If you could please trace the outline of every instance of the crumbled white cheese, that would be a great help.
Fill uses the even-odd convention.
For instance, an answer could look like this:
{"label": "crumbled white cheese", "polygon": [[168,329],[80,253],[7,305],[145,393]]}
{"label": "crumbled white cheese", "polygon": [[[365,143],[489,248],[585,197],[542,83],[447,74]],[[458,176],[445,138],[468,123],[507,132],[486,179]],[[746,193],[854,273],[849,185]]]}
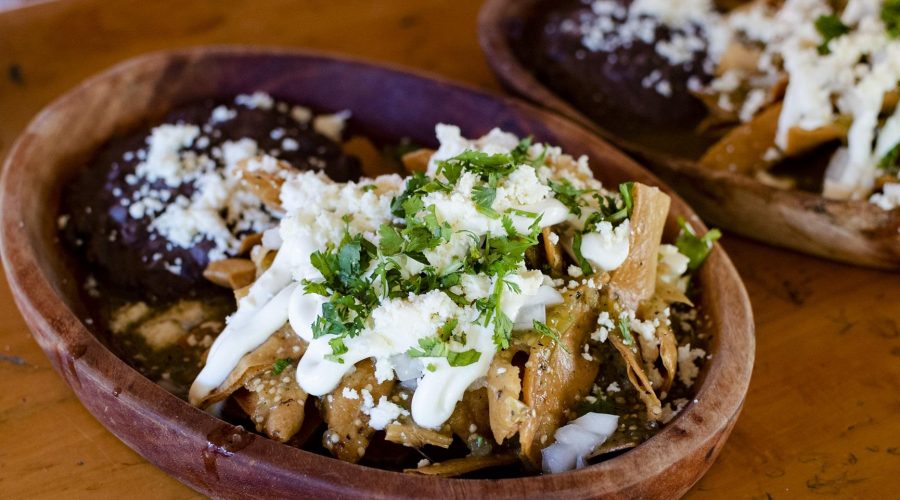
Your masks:
{"label": "crumbled white cheese", "polygon": [[227,107],[228,106],[220,105],[214,108],[210,118],[210,122],[215,123],[220,123],[228,121],[232,119],[237,115],[236,111]]}
{"label": "crumbled white cheese", "polygon": [[692,387],[695,380],[699,373],[699,367],[695,362],[702,359],[706,354],[705,350],[699,348],[691,349],[690,344],[685,344],[677,348],[678,355],[677,370],[677,374],[680,381],[687,387]]}
{"label": "crumbled white cheese", "polygon": [[[596,0],[588,3],[591,11],[580,16],[578,22],[566,21],[560,24],[559,29],[580,36],[582,45],[590,51],[611,53],[639,42],[652,45],[656,53],[667,61],[669,65],[691,67],[703,54],[702,63],[705,69],[711,69],[716,55],[722,51],[726,40],[717,27],[719,16],[710,0],[635,0],[626,5],[614,0]],[[671,82],[664,80],[659,70],[652,70],[641,82],[645,88],[652,88],[663,97],[670,97],[672,93]],[[668,32],[666,37],[657,40],[656,35],[664,27]]]}
{"label": "crumbled white cheese", "polygon": [[[765,159],[774,162],[781,157],[780,151],[788,151],[793,130],[813,130],[834,124],[839,116],[850,121],[846,144],[833,155],[826,170],[823,191],[824,196],[835,199],[865,199],[872,193],[880,159],[900,141],[900,117],[881,122],[880,117],[885,96],[896,90],[900,74],[900,41],[888,33],[881,17],[882,2],[874,0],[849,0],[842,12],[834,13],[833,3],[825,0],[787,0],[777,5],[759,1],[733,11],[717,20],[720,30],[729,34],[728,38],[761,47],[761,53],[754,71],[728,70],[714,79],[704,92],[718,95],[720,108],[732,110],[731,99],[738,98],[739,119],[749,121],[768,103],[771,88],[785,77],[788,82],[777,127],[776,148],[766,152]],[[818,17],[835,14],[849,28],[849,32],[829,40],[825,53],[818,52],[824,37],[815,26]],[[877,205],[883,199],[879,197],[873,200]]]}
{"label": "crumbled white cheese", "polygon": [[328,115],[322,115],[316,116],[313,120],[313,129],[317,132],[337,142],[341,141],[344,128],[347,120],[351,117],[351,113],[348,109],[340,112]]}
{"label": "crumbled white cheese", "polygon": [[392,422],[396,420],[401,416],[406,416],[410,413],[400,406],[389,401],[386,396],[381,396],[377,405],[371,406],[363,405],[362,410],[365,414],[369,415],[369,427],[375,430],[383,430]]}
{"label": "crumbled white cheese", "polygon": [[290,114],[293,119],[299,123],[304,124],[308,123],[312,118],[313,114],[310,109],[302,106],[293,106],[290,111]]}
{"label": "crumbled white cheese", "polygon": [[875,193],[870,197],[869,201],[874,204],[885,210],[892,210],[900,208],[900,183],[890,183],[884,185],[881,193]]}
{"label": "crumbled white cheese", "polygon": [[569,265],[567,269],[567,274],[572,277],[577,278],[582,276],[583,275],[583,271],[580,267],[573,265]]}
{"label": "crumbled white cheese", "polygon": [[268,110],[272,108],[274,104],[274,99],[269,94],[259,91],[252,94],[241,94],[235,97],[235,104],[243,106],[252,109],[260,108],[258,109]]}
{"label": "crumbled white cheese", "polygon": [[199,127],[192,125],[179,125],[165,124],[154,128],[147,140],[149,148],[146,161],[140,163],[136,168],[136,176],[144,177],[150,181],[162,180],[170,187],[178,186],[187,172],[191,169],[191,165],[182,161],[179,154],[180,150],[190,146],[200,133]]}

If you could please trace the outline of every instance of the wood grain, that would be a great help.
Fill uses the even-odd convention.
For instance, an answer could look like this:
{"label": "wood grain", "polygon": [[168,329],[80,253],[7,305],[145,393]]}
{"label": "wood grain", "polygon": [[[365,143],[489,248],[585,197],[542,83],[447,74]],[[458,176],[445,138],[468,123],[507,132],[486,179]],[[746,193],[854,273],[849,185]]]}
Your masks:
{"label": "wood grain", "polygon": [[[714,466],[687,497],[692,498],[773,498],[824,495],[864,498],[891,497],[896,491],[900,461],[900,331],[898,327],[900,287],[896,276],[857,269],[762,246],[727,234],[724,243],[745,279],[756,311],[758,350],[754,380],[739,423]],[[5,151],[28,120],[49,100],[108,65],[146,50],[208,42],[248,42],[327,48],[428,69],[481,86],[497,89],[474,38],[477,1],[379,2],[377,8],[365,1],[323,2],[107,2],[78,0],[25,8],[0,15],[0,117],[0,151]],[[61,496],[111,498],[142,492],[162,498],[193,498],[198,495],[140,458],[97,423],[80,404],[32,340],[4,285],[0,294],[0,402],[0,490],[8,497],[56,498]]]}

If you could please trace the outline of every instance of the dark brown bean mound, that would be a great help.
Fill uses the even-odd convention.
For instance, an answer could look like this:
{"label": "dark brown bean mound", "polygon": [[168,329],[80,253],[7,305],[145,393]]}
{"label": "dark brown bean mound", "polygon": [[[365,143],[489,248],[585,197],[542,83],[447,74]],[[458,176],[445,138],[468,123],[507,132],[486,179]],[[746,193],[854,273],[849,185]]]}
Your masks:
{"label": "dark brown bean mound", "polygon": [[[126,177],[134,173],[140,160],[130,154],[147,147],[146,140],[152,129],[158,123],[109,141],[64,190],[61,210],[64,242],[87,261],[89,271],[100,281],[142,300],[164,300],[202,295],[213,286],[204,281],[201,274],[209,262],[208,252],[213,246],[209,240],[202,240],[190,248],[182,248],[167,241],[164,237],[149,229],[152,219],[146,216],[138,219],[131,217],[123,201],[131,198],[147,181],[127,182]],[[290,106],[283,104],[269,109],[251,108],[235,104],[208,101],[188,105],[172,111],[160,123],[196,124],[209,142],[196,140],[188,150],[211,155],[211,151],[226,142],[249,138],[257,142],[259,150],[286,161],[299,169],[320,169],[337,182],[360,178],[361,166],[357,158],[344,155],[339,144],[313,130],[311,124],[298,122],[290,115]],[[150,183],[151,188],[170,192],[172,200],[178,195],[190,196],[194,190],[192,183],[169,189],[161,179]],[[212,111],[221,103],[237,113],[227,121],[213,123],[210,119]],[[281,146],[285,137],[297,142],[297,150],[284,151]],[[181,272],[173,273],[165,266],[177,260]],[[214,158],[218,169],[224,168],[223,160]],[[270,134],[274,129],[283,129],[283,136]]]}
{"label": "dark brown bean mound", "polygon": [[[598,124],[620,136],[645,144],[672,142],[671,135],[693,130],[705,113],[705,107],[688,91],[687,80],[693,76],[705,83],[710,79],[701,66],[705,55],[699,52],[690,63],[675,66],[656,52],[653,45],[639,40],[611,51],[590,51],[582,45],[580,34],[561,28],[566,22],[577,25],[582,17],[591,15],[590,5],[578,0],[565,0],[558,2],[543,2],[535,16],[525,25],[511,28],[510,36],[518,56],[537,76],[539,80]],[[655,71],[671,85],[671,95],[667,97],[644,85],[645,78]],[[666,27],[657,27],[655,40],[668,40],[671,34]],[[683,144],[661,144],[666,149],[681,149]],[[622,4],[629,4],[631,0],[618,0]],[[615,20],[616,26],[621,26],[621,20]]]}

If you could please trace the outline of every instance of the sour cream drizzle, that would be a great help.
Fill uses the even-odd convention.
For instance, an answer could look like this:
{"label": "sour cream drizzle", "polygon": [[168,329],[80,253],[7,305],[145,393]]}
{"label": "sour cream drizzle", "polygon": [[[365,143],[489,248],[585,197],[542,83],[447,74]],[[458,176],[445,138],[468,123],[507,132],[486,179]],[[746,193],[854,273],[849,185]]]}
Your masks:
{"label": "sour cream drizzle", "polygon": [[[312,328],[326,298],[304,292],[302,281],[323,278],[310,262],[310,255],[341,239],[345,229],[376,242],[379,224],[393,222],[389,201],[404,188],[396,177],[374,179],[375,191],[353,183],[338,185],[320,175],[306,172],[289,181],[281,191],[286,214],[279,225],[278,236],[265,239],[281,246],[272,264],[251,287],[211,348],[206,364],[191,387],[190,399],[195,405],[223,383],[244,355],[254,350],[286,323],[309,344],[296,372],[297,382],[308,394],[321,397],[335,390],[344,376],[361,360],[374,358],[378,382],[395,378],[416,387],[412,402],[412,419],[421,426],[437,428],[447,420],[467,389],[486,374],[496,352],[492,326],[484,326],[474,305],[460,306],[439,289],[415,296],[384,300],[372,312],[359,336],[343,339],[348,351],[340,356],[343,362],[330,360],[332,334],[314,338]],[[505,286],[500,297],[500,309],[514,322],[515,328],[530,329],[532,320],[545,318],[545,307],[563,302],[547,276],[536,270],[526,270],[523,266],[503,279],[518,286],[515,291]],[[417,347],[420,339],[431,337],[452,318],[458,320],[458,333],[464,333],[464,343],[451,340],[451,349],[460,352],[474,348],[481,354],[478,360],[465,366],[451,366],[445,357],[409,358],[408,351]],[[466,213],[469,198],[453,194],[433,201],[438,215],[457,231],[465,230],[483,236],[499,223]],[[627,255],[627,224],[615,233],[605,226],[585,251],[603,269],[618,266],[621,250],[619,233],[625,233]],[[526,204],[511,204],[512,208],[541,215],[540,227],[547,227],[572,219],[568,209],[545,191]],[[459,287],[469,302],[490,296],[497,278],[483,275],[467,275]],[[513,224],[523,232],[535,221],[533,217],[514,215]],[[421,265],[410,259],[403,264],[407,274],[421,271]],[[468,249],[463,245],[443,257],[451,260]],[[499,140],[509,142],[510,135],[492,131]],[[347,213],[355,215],[350,224],[345,221]],[[508,147],[493,146],[506,152],[516,145]],[[438,129],[446,135],[460,132]]]}

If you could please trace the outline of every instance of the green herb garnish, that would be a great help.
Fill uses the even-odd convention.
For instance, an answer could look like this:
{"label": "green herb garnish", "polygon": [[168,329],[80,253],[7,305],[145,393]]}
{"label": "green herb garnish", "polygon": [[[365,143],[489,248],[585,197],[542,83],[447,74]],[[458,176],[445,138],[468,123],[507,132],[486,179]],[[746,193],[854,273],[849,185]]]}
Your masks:
{"label": "green herb garnish", "polygon": [[272,367],[272,373],[275,375],[279,375],[289,366],[290,366],[293,360],[289,358],[282,358],[284,359],[279,359],[275,361]]}
{"label": "green herb garnish", "polygon": [[560,338],[557,332],[556,332],[544,323],[537,320],[533,320],[533,329],[538,333],[544,336],[548,337],[557,342],[559,342]]}
{"label": "green herb garnish", "polygon": [[896,38],[900,37],[900,0],[884,0],[881,13],[881,18],[885,25],[887,31],[890,36]]}
{"label": "green herb garnish", "polygon": [[582,252],[582,232],[576,232],[573,237],[572,249],[580,268],[585,275],[589,275],[593,273],[593,268],[583,255]]}
{"label": "green herb garnish", "polygon": [[900,143],[898,143],[879,160],[877,167],[889,174],[894,175],[900,174]]}
{"label": "green herb garnish", "polygon": [[721,232],[717,229],[711,229],[703,237],[698,237],[693,228],[687,223],[683,217],[679,217],[678,223],[682,229],[676,239],[675,243],[678,251],[689,258],[689,262],[688,266],[689,270],[694,271],[701,266],[709,254],[713,246],[713,243],[721,237]]}
{"label": "green herb garnish", "polygon": [[[327,359],[343,363],[341,356],[347,352],[346,339],[359,335],[372,312],[382,300],[400,298],[441,290],[460,306],[473,305],[452,290],[464,274],[485,274],[494,278],[495,286],[490,297],[475,302],[484,325],[493,325],[495,343],[501,350],[508,347],[513,323],[500,308],[500,298],[505,289],[519,294],[518,286],[505,277],[518,271],[527,249],[537,244],[540,231],[540,215],[518,210],[510,213],[535,219],[524,233],[518,232],[510,214],[500,214],[492,208],[500,180],[528,161],[531,139],[525,139],[509,154],[488,154],[477,151],[468,151],[439,163],[435,179],[419,173],[409,177],[402,193],[391,201],[391,212],[400,222],[382,224],[378,229],[379,240],[377,246],[361,235],[350,235],[349,228],[341,242],[311,256],[311,263],[322,275],[322,279],[303,282],[304,291],[328,298],[311,328],[315,339],[329,334],[332,353]],[[463,172],[472,172],[482,181],[473,191],[473,201],[479,212],[493,218],[501,218],[504,233],[480,236],[469,233],[473,240],[463,259],[439,273],[429,262],[426,253],[451,240],[454,232],[448,224],[439,222],[435,205],[426,205],[425,198],[430,193],[452,191]],[[411,355],[446,357],[452,366],[463,366],[476,361],[480,355],[477,351],[454,352],[448,348],[448,341],[466,342],[452,336],[457,324],[449,322],[439,330],[437,337],[411,350]],[[415,260],[424,265],[419,272],[410,276],[404,269],[403,258]]]}
{"label": "green herb garnish", "polygon": [[472,193],[473,201],[479,213],[494,219],[500,217],[500,214],[491,207],[496,197],[497,190],[495,186],[485,185],[487,186],[478,186],[474,188]]}
{"label": "green herb garnish", "polygon": [[431,357],[445,357],[448,361],[449,365],[455,367],[466,366],[476,362],[480,359],[481,353],[475,349],[471,349],[460,352],[451,350],[448,343],[436,337],[427,337],[418,340],[419,349],[411,348],[407,351],[407,355],[412,358]]}
{"label": "green herb garnish", "polygon": [[618,320],[618,328],[623,337],[625,345],[633,345],[634,341],[633,337],[631,333],[630,320],[629,316],[625,313],[620,313]]}
{"label": "green herb garnish", "polygon": [[821,15],[816,19],[815,24],[816,29],[821,35],[823,39],[822,43],[817,48],[819,54],[825,55],[830,53],[829,44],[832,40],[850,32],[850,28],[846,25],[842,23],[839,17],[835,15]]}
{"label": "green herb garnish", "polygon": [[538,333],[543,336],[551,338],[560,347],[566,352],[569,352],[566,346],[561,343],[559,334],[544,323],[533,319],[533,329]]}
{"label": "green herb garnish", "polygon": [[564,179],[559,182],[549,181],[548,185],[554,193],[556,199],[568,208],[571,213],[578,217],[582,215],[582,205],[579,200],[583,195],[592,192],[588,190],[579,189],[572,185],[570,181]]}

